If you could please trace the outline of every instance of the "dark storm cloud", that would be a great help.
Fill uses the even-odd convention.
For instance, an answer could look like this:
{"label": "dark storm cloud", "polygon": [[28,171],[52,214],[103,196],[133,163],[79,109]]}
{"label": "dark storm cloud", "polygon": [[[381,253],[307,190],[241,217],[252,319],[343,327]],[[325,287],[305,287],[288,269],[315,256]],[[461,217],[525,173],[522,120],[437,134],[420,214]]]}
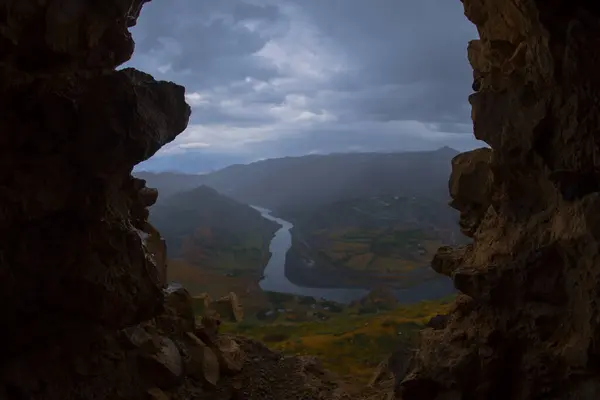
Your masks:
{"label": "dark storm cloud", "polygon": [[469,40],[476,38],[476,29],[464,18],[461,0],[154,0],[145,7],[133,33],[137,43],[132,65],[165,79],[184,84],[193,113],[189,129],[162,152],[173,160],[178,153],[199,152],[241,154],[245,157],[271,157],[297,153],[359,150],[411,150],[441,147],[447,145],[462,149],[478,146],[471,133],[470,109],[467,98],[471,90],[471,70],[466,59],[466,47]]}
{"label": "dark storm cloud", "polygon": [[238,0],[157,0],[145,5],[138,23],[132,30],[136,41],[136,56],[133,63],[158,71],[162,67],[168,67],[169,74],[189,88],[193,89],[223,84],[250,76],[269,78],[275,75],[276,71],[253,55],[263,47],[269,39],[253,29],[262,25],[269,25],[273,30],[284,29],[285,19],[282,19],[277,7],[272,5],[254,5]]}
{"label": "dark storm cloud", "polygon": [[350,86],[353,108],[366,111],[369,115],[385,120],[402,119],[415,119],[428,122],[439,121],[470,122],[469,108],[465,106],[472,80],[472,75],[466,59],[466,46],[469,40],[476,38],[476,29],[464,18],[461,1],[447,0],[376,0],[372,1],[354,0],[294,0],[295,4],[311,16],[319,30],[342,46],[355,68],[351,73],[338,78],[338,87]]}

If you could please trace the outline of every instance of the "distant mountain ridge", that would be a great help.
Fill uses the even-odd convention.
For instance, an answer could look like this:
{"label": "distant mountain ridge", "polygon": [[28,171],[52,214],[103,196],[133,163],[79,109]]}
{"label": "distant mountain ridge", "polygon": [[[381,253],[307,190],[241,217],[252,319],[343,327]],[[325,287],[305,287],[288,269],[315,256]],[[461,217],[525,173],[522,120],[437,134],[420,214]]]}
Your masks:
{"label": "distant mountain ridge", "polygon": [[311,155],[262,160],[249,164],[241,164],[233,165],[212,173],[201,175],[162,173],[136,172],[136,176],[147,180],[147,186],[159,188],[160,202],[180,190],[185,190],[202,185],[210,186],[219,192],[246,204],[253,204],[272,209],[303,204],[327,204],[341,199],[382,195],[423,196],[444,199],[448,198],[447,183],[451,169],[450,160],[460,152],[448,147],[444,147],[434,151],[383,153],[344,153],[324,155]]}
{"label": "distant mountain ridge", "polygon": [[146,180],[147,186],[159,189],[159,203],[179,192],[188,191],[203,185],[202,175],[198,174],[189,174],[177,172],[156,172],[141,171],[132,173],[134,176]]}

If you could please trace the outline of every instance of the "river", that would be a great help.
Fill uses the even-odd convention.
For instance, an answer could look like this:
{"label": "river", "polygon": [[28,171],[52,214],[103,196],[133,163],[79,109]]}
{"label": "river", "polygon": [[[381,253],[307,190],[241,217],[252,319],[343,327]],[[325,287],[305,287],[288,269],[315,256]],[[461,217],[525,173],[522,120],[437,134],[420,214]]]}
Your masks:
{"label": "river", "polygon": [[[369,289],[351,288],[315,288],[299,286],[289,281],[285,274],[286,255],[292,243],[290,230],[293,224],[280,218],[272,216],[269,210],[256,206],[252,206],[265,218],[277,223],[282,226],[275,234],[270,244],[271,257],[264,271],[264,277],[259,283],[262,290],[305,296],[311,296],[317,299],[324,299],[341,303],[349,303],[354,300],[358,300],[369,293]],[[399,303],[409,304],[425,300],[431,300],[449,295],[455,292],[451,279],[441,279],[429,280],[409,288],[394,290]]]}

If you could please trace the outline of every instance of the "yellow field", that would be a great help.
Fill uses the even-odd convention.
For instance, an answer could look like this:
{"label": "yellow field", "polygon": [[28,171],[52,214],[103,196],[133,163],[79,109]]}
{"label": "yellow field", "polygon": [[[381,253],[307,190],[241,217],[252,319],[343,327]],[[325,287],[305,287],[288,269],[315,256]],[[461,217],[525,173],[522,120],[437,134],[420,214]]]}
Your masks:
{"label": "yellow field", "polygon": [[294,323],[279,321],[272,323],[245,323],[225,325],[224,329],[229,332],[245,335],[265,342],[271,347],[289,354],[318,356],[327,368],[344,375],[352,375],[364,382],[369,380],[378,364],[385,358],[390,355],[399,344],[405,342],[416,345],[419,332],[431,317],[448,312],[451,302],[450,298],[445,300],[421,302],[413,305],[399,307],[392,311],[371,315],[358,315],[354,309],[332,317],[326,321],[320,322],[315,321]]}
{"label": "yellow field", "polygon": [[[401,238],[402,232],[395,233],[398,237],[380,230],[363,231],[355,229],[340,229],[327,232],[318,231],[312,232],[312,239],[313,249],[318,251],[337,265],[356,271],[371,273],[382,273],[395,275],[389,279],[406,280],[405,274],[416,268],[428,266],[436,251],[443,243],[438,240],[430,239],[418,239],[420,249],[415,247],[409,232],[406,239]],[[378,251],[375,243],[398,240],[392,251]],[[409,245],[406,249],[403,243],[412,241]]]}

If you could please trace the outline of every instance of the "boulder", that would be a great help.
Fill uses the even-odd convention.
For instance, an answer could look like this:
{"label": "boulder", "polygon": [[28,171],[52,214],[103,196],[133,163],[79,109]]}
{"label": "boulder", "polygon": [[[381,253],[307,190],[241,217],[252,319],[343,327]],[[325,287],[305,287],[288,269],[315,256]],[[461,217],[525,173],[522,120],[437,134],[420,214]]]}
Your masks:
{"label": "boulder", "polygon": [[373,387],[383,382],[389,381],[393,379],[397,387],[407,374],[413,362],[415,351],[403,344],[391,354],[391,355],[380,363],[373,374],[369,383],[369,386]]}
{"label": "boulder", "polygon": [[212,304],[214,309],[218,314],[223,321],[239,322],[243,320],[243,309],[238,299],[238,297],[233,291],[229,295],[222,297]]}
{"label": "boulder", "polygon": [[165,291],[165,301],[164,312],[156,318],[156,327],[169,336],[177,337],[181,337],[187,332],[193,332],[195,328],[195,318],[192,298],[187,290],[179,287],[175,288],[168,287]]}
{"label": "boulder", "polygon": [[166,337],[154,337],[153,340],[156,350],[152,352],[146,352],[141,355],[143,370],[148,379],[162,389],[169,388],[174,386],[181,382],[184,374],[183,361],[178,348],[172,340]]}
{"label": "boulder", "polygon": [[198,326],[196,326],[195,334],[200,338],[206,343],[213,346],[217,339],[219,330],[221,324],[221,320],[213,316],[204,316],[201,320],[201,324]]}
{"label": "boulder", "polygon": [[206,293],[202,293],[198,295],[192,297],[193,307],[194,311],[196,315],[202,316],[209,315],[211,311],[212,298]]}
{"label": "boulder", "polygon": [[127,344],[135,348],[141,348],[153,342],[153,336],[149,333],[140,325],[136,325],[136,326],[124,329],[122,332],[122,336]]}
{"label": "boulder", "polygon": [[186,372],[189,376],[200,381],[209,386],[216,386],[220,378],[220,369],[219,360],[211,347],[210,347],[192,333],[187,332],[183,344],[184,361]]}
{"label": "boulder", "polygon": [[221,372],[225,374],[234,374],[241,371],[245,360],[245,354],[235,340],[226,336],[219,336],[217,339],[213,349],[219,361]]}

